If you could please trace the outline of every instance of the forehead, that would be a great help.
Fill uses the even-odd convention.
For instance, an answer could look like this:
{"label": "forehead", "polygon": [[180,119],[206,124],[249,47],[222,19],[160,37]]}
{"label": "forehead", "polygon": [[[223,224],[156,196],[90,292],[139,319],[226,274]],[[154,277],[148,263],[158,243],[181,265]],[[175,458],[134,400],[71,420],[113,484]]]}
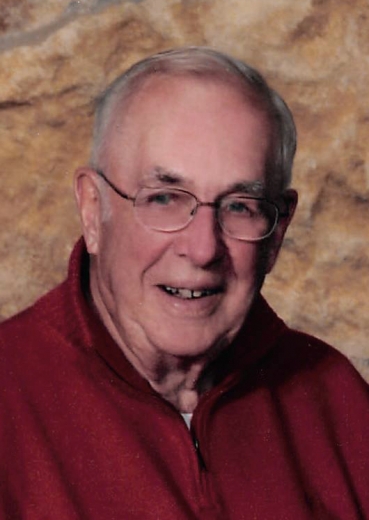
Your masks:
{"label": "forehead", "polygon": [[220,75],[213,74],[197,76],[188,73],[180,74],[158,73],[157,75],[151,74],[137,84],[137,90],[129,93],[121,102],[117,101],[114,111],[113,120],[120,121],[123,125],[126,118],[129,123],[134,118],[146,117],[152,109],[165,115],[165,106],[171,103],[180,106],[187,105],[189,110],[193,107],[193,103],[196,98],[201,96],[201,101],[205,101],[206,105],[216,104],[229,107],[231,101],[241,109],[251,111],[258,115],[262,119],[268,122],[270,118],[268,114],[267,101],[256,91],[238,78],[226,74]]}
{"label": "forehead", "polygon": [[160,77],[147,79],[143,86],[130,100],[130,104],[115,111],[110,132],[108,154],[110,166],[115,172],[124,166],[125,174],[139,180],[150,174],[154,169],[161,168],[167,171],[174,171],[189,184],[194,184],[203,178],[208,183],[221,180],[222,176],[229,177],[230,182],[258,179],[264,175],[265,162],[270,139],[270,127],[266,113],[254,97],[250,98],[238,87],[223,80],[211,78],[173,77]]}

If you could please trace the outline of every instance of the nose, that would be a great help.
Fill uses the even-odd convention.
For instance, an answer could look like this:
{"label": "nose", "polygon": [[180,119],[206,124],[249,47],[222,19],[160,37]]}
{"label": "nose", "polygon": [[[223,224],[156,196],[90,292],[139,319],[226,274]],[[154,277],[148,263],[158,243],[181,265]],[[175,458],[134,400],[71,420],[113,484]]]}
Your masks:
{"label": "nose", "polygon": [[182,257],[187,257],[195,265],[199,267],[206,267],[218,261],[224,255],[225,245],[223,241],[222,232],[217,222],[213,208],[204,206],[198,208],[194,217],[187,227],[179,231],[174,242],[174,246],[176,254]]}

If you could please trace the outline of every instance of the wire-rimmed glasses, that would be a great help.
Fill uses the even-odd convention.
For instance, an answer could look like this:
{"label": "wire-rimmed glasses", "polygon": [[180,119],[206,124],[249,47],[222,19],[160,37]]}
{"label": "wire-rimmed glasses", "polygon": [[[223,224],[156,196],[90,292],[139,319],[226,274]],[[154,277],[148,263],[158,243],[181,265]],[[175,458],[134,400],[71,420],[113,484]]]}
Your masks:
{"label": "wire-rimmed glasses", "polygon": [[106,177],[102,170],[96,170],[97,174],[121,197],[132,202],[137,220],[150,229],[163,232],[173,232],[181,230],[188,226],[196,214],[199,207],[206,206],[214,208],[217,220],[222,230],[229,236],[236,239],[253,242],[262,240],[270,236],[275,229],[279,218],[279,211],[276,204],[263,197],[255,197],[248,194],[238,193],[230,193],[221,196],[213,202],[202,202],[192,193],[180,188],[164,187],[153,188],[145,187],[141,188],[134,197],[130,196],[122,191]]}

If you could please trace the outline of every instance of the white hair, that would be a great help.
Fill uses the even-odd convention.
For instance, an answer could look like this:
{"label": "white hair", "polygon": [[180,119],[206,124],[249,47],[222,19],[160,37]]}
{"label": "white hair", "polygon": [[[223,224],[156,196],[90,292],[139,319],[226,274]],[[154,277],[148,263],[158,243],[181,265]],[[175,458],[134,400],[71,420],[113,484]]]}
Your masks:
{"label": "white hair", "polygon": [[107,138],[110,123],[118,108],[123,111],[132,96],[140,89],[147,78],[154,75],[171,76],[189,76],[203,78],[212,78],[232,83],[244,93],[249,101],[265,112],[271,124],[273,137],[270,155],[267,160],[266,171],[267,180],[274,191],[281,192],[287,188],[291,181],[293,161],[296,149],[296,130],[292,115],[288,107],[279,94],[269,87],[266,81],[259,72],[244,62],[212,49],[205,47],[185,47],[162,52],[149,57],[135,64],[115,80],[97,100],[91,162],[92,168],[99,168],[101,158],[108,145]]}

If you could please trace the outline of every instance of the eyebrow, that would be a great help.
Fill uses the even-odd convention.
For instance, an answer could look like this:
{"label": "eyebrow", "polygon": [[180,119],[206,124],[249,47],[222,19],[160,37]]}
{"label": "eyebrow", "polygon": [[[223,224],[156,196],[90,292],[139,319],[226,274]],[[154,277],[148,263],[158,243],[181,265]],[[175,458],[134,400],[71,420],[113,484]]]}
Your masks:
{"label": "eyebrow", "polygon": [[185,180],[183,176],[176,172],[171,170],[168,170],[160,166],[156,166],[149,171],[147,175],[145,175],[143,181],[158,181],[163,184],[175,185],[184,184]]}
{"label": "eyebrow", "polygon": [[[150,170],[143,180],[145,182],[150,180],[159,182],[166,185],[178,186],[179,185],[193,184],[193,182],[185,179],[182,175],[175,171],[167,169],[161,166],[156,166]],[[259,180],[253,181],[242,181],[231,184],[225,188],[219,196],[220,196],[232,193],[245,193],[250,195],[261,196],[265,195],[265,185],[263,181]]]}
{"label": "eyebrow", "polygon": [[261,196],[265,194],[265,186],[264,182],[260,180],[254,181],[248,181],[238,182],[233,184],[229,186],[229,189],[227,189],[227,193],[232,193],[239,192],[257,196]]}

